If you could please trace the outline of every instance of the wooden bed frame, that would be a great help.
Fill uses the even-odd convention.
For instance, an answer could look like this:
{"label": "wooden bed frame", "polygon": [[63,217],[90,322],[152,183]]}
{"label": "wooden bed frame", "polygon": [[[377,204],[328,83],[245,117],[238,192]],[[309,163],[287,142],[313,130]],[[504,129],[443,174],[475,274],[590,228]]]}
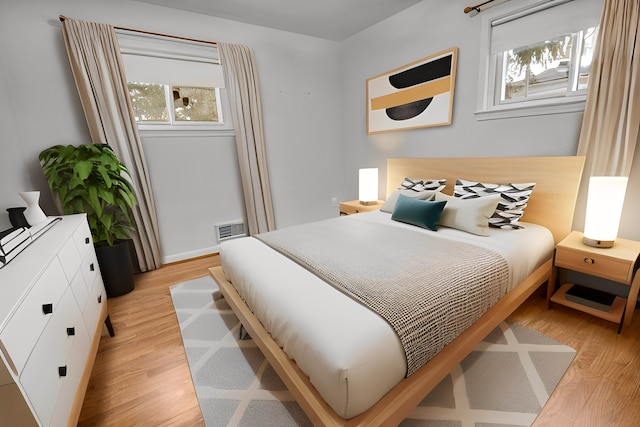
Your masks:
{"label": "wooden bed frame", "polygon": [[[210,272],[234,312],[315,426],[359,426],[398,425],[419,402],[496,327],[504,320],[544,283],[549,279],[552,269],[551,258],[503,298],[468,329],[410,377],[404,379],[371,408],[359,416],[346,420],[337,415],[326,403],[310,382],[308,378],[275,342],[226,278],[221,267],[210,268]],[[536,182],[535,186],[522,220],[543,225],[550,229],[556,243],[566,236],[571,231],[574,209],[585,157],[566,157],[472,158],[421,158],[387,159],[387,195],[391,194],[406,176],[415,179],[448,179],[444,193],[451,194],[457,178],[492,183],[515,183]]]}

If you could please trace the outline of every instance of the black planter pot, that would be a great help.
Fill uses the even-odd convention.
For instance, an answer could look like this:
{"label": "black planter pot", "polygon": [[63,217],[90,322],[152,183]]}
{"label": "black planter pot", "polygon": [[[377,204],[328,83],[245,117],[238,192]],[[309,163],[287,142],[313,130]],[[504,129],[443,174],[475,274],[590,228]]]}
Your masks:
{"label": "black planter pot", "polygon": [[115,297],[123,295],[130,292],[134,289],[134,275],[128,241],[121,241],[109,246],[95,246],[96,254],[104,283],[106,292],[108,297]]}

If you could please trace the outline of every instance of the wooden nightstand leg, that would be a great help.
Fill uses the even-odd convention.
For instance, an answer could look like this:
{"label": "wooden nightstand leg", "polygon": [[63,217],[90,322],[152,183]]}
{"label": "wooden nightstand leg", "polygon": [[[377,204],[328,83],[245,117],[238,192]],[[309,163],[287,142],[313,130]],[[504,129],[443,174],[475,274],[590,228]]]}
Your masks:
{"label": "wooden nightstand leg", "polygon": [[[620,320],[618,328],[617,333],[620,334],[624,323],[624,311],[623,313],[623,318]],[[625,310],[626,312],[626,308],[625,306]]]}
{"label": "wooden nightstand leg", "polygon": [[632,319],[636,306],[640,284],[640,274],[636,273],[632,282],[627,300],[625,313],[624,314],[624,325],[628,325],[631,323]]}
{"label": "wooden nightstand leg", "polygon": [[550,309],[551,307],[551,298],[553,294],[555,291],[557,275],[557,267],[553,266],[552,267],[550,273],[550,274],[547,285],[547,292],[546,296],[547,304],[547,308]]}

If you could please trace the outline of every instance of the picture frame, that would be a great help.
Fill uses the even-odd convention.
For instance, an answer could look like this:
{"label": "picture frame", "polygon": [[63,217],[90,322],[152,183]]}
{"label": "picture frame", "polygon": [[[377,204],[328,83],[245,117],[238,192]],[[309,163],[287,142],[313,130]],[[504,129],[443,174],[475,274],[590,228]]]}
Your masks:
{"label": "picture frame", "polygon": [[367,103],[367,134],[427,127],[450,125],[452,121],[453,102],[458,49],[454,47],[434,54],[368,79],[366,83]]}

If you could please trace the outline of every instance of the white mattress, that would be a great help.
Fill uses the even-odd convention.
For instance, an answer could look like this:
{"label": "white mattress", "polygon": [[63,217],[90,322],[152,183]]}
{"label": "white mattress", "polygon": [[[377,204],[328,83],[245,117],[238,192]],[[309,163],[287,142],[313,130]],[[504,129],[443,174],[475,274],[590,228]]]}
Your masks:
{"label": "white mattress", "polygon": [[[248,237],[224,242],[220,249],[221,263],[226,276],[274,339],[310,379],[313,385],[337,414],[344,418],[351,418],[365,411],[405,377],[406,371],[404,351],[396,334],[385,320],[324,282],[315,275],[256,239]],[[553,255],[553,238],[549,230],[539,225],[523,223],[525,229],[515,230],[491,229],[491,237],[478,236],[454,229],[441,227],[435,232],[391,220],[388,213],[375,211],[342,218],[351,221],[374,221],[411,229],[423,233],[429,233],[438,237],[471,243],[493,250],[503,256],[509,264],[510,290]]]}

